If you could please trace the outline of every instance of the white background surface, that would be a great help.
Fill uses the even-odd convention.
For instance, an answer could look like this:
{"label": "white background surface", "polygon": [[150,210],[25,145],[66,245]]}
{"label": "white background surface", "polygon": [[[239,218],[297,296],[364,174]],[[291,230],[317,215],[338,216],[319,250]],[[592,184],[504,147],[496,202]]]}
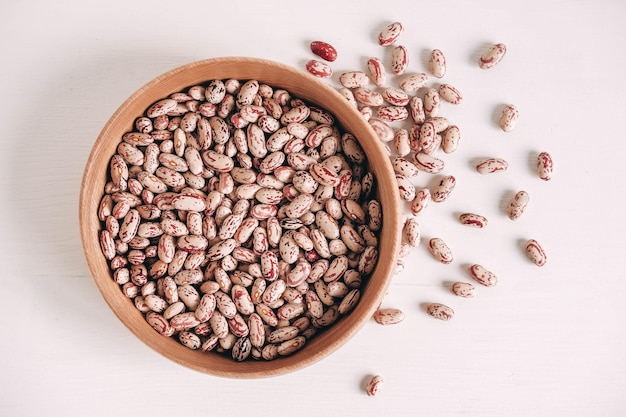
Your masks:
{"label": "white background surface", "polygon": [[[621,0],[445,1],[286,1],[168,2],[147,0],[94,2],[65,0],[0,2],[0,114],[1,270],[0,414],[6,416],[220,415],[479,416],[626,416],[626,278],[624,209],[626,56],[624,51],[626,6]],[[93,142],[111,114],[130,94],[157,75],[183,64],[203,58],[234,55],[268,58],[301,68],[312,56],[307,43],[319,39],[333,43],[339,51],[335,72],[362,68],[370,55],[388,59],[388,51],[374,42],[379,29],[398,19],[406,26],[401,42],[411,50],[410,71],[423,71],[428,50],[441,48],[449,59],[447,80],[465,94],[460,106],[444,105],[442,112],[463,130],[459,152],[446,156],[447,170],[458,178],[457,188],[450,200],[429,209],[420,219],[424,239],[442,236],[454,250],[455,262],[447,267],[434,261],[422,244],[405,259],[407,270],[396,276],[383,305],[404,309],[407,319],[393,328],[367,323],[356,337],[327,359],[296,373],[262,380],[230,380],[197,373],[162,358],[132,336],[107,307],[92,280],[82,252],[77,221],[78,194],[82,172]],[[480,287],[474,299],[455,298],[446,286],[451,281],[468,279],[463,266],[481,262],[501,278],[496,288]],[[510,50],[501,65],[483,72],[475,64],[480,51],[493,42],[505,42]],[[533,202],[518,222],[508,220],[502,210],[510,193],[522,189],[529,191]],[[518,243],[532,236],[542,242],[549,254],[549,263],[541,269],[527,261]],[[503,103],[517,104],[522,115],[517,130],[506,135],[493,121]],[[512,165],[507,173],[484,177],[473,171],[477,158],[503,156]],[[539,181],[532,170],[534,154],[547,149],[556,161],[553,182]],[[457,311],[451,322],[440,322],[424,314],[423,302],[445,302]],[[455,216],[462,211],[478,211],[491,219],[484,231],[458,225]],[[365,376],[380,373],[386,382],[377,398],[367,397],[360,386]],[[417,185],[432,185],[427,173],[414,180]]]}

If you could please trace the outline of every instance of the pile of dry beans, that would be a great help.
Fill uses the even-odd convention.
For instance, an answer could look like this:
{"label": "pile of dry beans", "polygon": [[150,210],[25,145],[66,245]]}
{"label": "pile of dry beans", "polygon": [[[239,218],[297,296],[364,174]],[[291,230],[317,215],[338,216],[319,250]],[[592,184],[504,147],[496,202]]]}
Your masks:
{"label": "pile of dry beans", "polygon": [[378,260],[378,236],[382,223],[382,208],[376,197],[376,183],[365,154],[355,137],[337,124],[332,114],[283,90],[252,80],[218,79],[184,89],[154,103],[136,119],[134,129],[123,135],[109,166],[109,176],[97,214],[101,222],[100,243],[116,282],[157,333],[177,339],[183,345],[194,350],[223,352],[239,362],[247,359],[270,360],[299,351],[308,340],[352,310],[360,300],[362,285],[368,280]]}

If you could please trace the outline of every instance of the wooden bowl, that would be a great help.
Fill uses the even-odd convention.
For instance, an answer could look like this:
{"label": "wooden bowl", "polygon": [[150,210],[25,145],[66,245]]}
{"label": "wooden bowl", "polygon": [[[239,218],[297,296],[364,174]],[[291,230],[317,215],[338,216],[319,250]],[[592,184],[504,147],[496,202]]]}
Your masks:
{"label": "wooden bowl", "polygon": [[[202,60],[172,70],[152,80],[127,99],[108,121],[96,140],[86,165],[81,187],[79,213],[82,242],[87,262],[96,284],[108,305],[128,329],[154,350],[173,361],[195,370],[222,377],[239,378],[255,378],[273,376],[293,371],[315,363],[340,347],[370,318],[382,299],[392,275],[400,242],[401,225],[398,194],[393,171],[386,152],[369,125],[355,109],[335,90],[320,80],[302,71],[277,63],[260,59],[234,57]],[[160,335],[145,321],[144,316],[124,294],[113,278],[108,262],[102,254],[99,241],[100,222],[97,213],[105,184],[110,161],[123,134],[132,130],[135,119],[144,113],[151,104],[171,94],[210,80],[229,78],[243,80],[254,79],[272,86],[283,88],[295,95],[328,110],[345,130],[354,134],[366,153],[377,182],[377,193],[383,208],[383,224],[379,239],[379,261],[372,275],[362,289],[361,299],[353,310],[330,327],[314,336],[297,353],[270,361],[252,360],[237,362],[228,356],[212,352],[195,351],[181,345],[176,339]]]}

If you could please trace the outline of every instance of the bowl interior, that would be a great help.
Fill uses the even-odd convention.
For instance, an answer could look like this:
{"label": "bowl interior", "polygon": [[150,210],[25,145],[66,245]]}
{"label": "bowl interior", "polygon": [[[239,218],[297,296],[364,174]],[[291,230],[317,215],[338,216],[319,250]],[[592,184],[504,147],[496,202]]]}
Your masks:
{"label": "bowl interior", "polygon": [[[164,356],[184,366],[213,375],[235,378],[267,377],[293,371],[316,362],[342,345],[369,319],[381,300],[391,277],[400,240],[400,226],[399,204],[393,171],[388,156],[373,131],[357,111],[348,104],[334,89],[310,75],[298,70],[272,61],[250,58],[216,58],[196,62],[177,68],[158,77],[141,88],[123,103],[106,124],[95,143],[86,166],[81,186],[79,214],[82,241],[88,265],[95,281],[105,300],[121,321],[146,344]],[[108,164],[123,134],[132,130],[135,118],[144,113],[151,104],[173,93],[210,80],[229,78],[244,80],[251,79],[284,89],[333,113],[341,127],[356,136],[367,155],[371,169],[376,176],[378,197],[382,204],[384,220],[379,239],[379,261],[362,292],[361,300],[351,313],[307,342],[304,348],[292,355],[271,361],[253,361],[235,362],[231,358],[219,354],[194,351],[183,346],[175,339],[161,336],[150,327],[131,301],[123,295],[117,283],[113,281],[109,266],[101,251],[99,241],[100,224],[97,212],[107,178]]]}

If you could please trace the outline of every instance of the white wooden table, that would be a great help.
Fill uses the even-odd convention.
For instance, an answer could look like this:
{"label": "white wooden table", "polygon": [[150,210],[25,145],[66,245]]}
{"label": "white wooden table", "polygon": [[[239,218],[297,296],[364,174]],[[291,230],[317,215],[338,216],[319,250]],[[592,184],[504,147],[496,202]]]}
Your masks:
{"label": "white wooden table", "polygon": [[[491,0],[434,2],[316,1],[215,2],[109,1],[98,5],[75,0],[4,2],[0,7],[0,114],[1,271],[0,414],[6,416],[71,415],[107,416],[118,415],[281,415],[552,416],[626,416],[626,257],[623,177],[626,172],[623,122],[626,111],[625,3],[617,0],[532,0],[510,4]],[[436,47],[445,52],[449,66],[445,80],[463,91],[464,103],[444,106],[446,115],[463,130],[460,150],[446,157],[446,170],[457,176],[458,184],[451,198],[419,217],[424,241],[435,236],[444,238],[455,252],[453,265],[437,264],[422,244],[405,259],[406,269],[396,276],[383,305],[404,310],[406,321],[390,328],[367,323],[357,336],[325,360],[293,374],[262,380],[232,380],[196,373],[159,356],[135,338],[108,309],[91,278],[82,252],[77,223],[78,197],[82,171],[93,142],[110,115],[134,91],[160,73],[198,59],[221,56],[263,57],[301,68],[312,55],[307,46],[311,40],[326,40],[339,49],[335,73],[362,68],[368,56],[389,59],[389,52],[376,44],[375,36],[385,24],[398,20],[406,26],[401,42],[410,49],[412,71],[424,71],[427,52]],[[482,263],[500,276],[496,288],[481,287],[472,300],[453,296],[448,283],[469,278],[463,268],[474,262]],[[475,63],[480,51],[495,41],[509,46],[505,60],[493,70],[481,71]],[[521,219],[512,223],[502,211],[509,195],[523,188],[531,194],[531,206]],[[548,264],[540,269],[526,259],[519,242],[532,237],[541,240],[549,254]],[[518,106],[522,117],[515,131],[505,134],[496,126],[497,109],[507,102]],[[484,177],[474,171],[476,160],[491,156],[505,157],[511,165],[507,172]],[[555,159],[554,180],[541,182],[532,170],[534,156],[546,149]],[[455,218],[462,211],[477,211],[491,219],[486,230],[463,228]],[[450,322],[437,321],[423,312],[428,302],[442,302],[456,309],[456,317]],[[366,397],[360,384],[371,374],[381,374],[386,382],[378,397]],[[414,179],[417,185],[432,185],[427,173]]]}

